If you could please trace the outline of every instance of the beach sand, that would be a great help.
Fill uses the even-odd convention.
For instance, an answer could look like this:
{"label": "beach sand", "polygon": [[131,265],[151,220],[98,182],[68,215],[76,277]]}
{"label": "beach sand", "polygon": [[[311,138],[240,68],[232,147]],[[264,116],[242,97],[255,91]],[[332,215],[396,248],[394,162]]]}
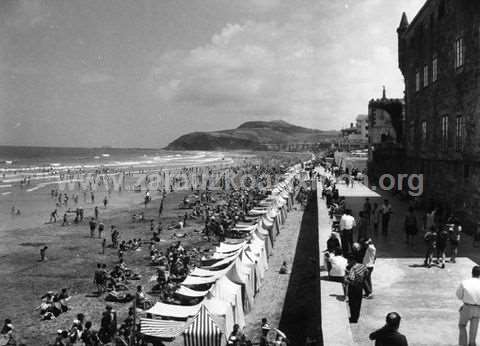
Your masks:
{"label": "beach sand", "polygon": [[[61,227],[61,220],[54,224],[40,224],[36,227],[17,227],[1,230],[0,235],[0,299],[3,303],[1,318],[11,318],[17,331],[18,341],[24,342],[28,345],[43,345],[54,340],[56,329],[69,329],[77,313],[82,313],[93,322],[94,329],[98,329],[102,311],[107,303],[103,298],[91,297],[94,290],[93,275],[97,263],[106,263],[109,270],[118,262],[117,251],[107,247],[105,254],[101,254],[101,239],[91,239],[87,219],[93,215],[91,207],[85,211],[86,220],[82,223]],[[116,225],[120,232],[122,241],[137,238],[147,240],[151,238],[149,223],[133,223],[131,217],[134,212],[144,211],[146,220],[153,218],[157,223],[160,192],[153,193],[153,201],[146,209],[142,204],[144,193],[124,192],[120,195],[112,195],[108,209],[100,208],[100,220],[105,223],[104,237],[110,245],[110,225]],[[203,227],[203,220],[190,221],[182,233],[186,234],[185,238],[176,239],[174,230],[166,231],[166,225],[184,214],[185,210],[177,208],[189,191],[178,191],[167,195],[161,220],[164,225],[159,248],[163,249],[180,239],[185,248],[194,247],[208,249],[213,246],[199,232]],[[64,287],[68,288],[72,297],[69,303],[70,310],[51,321],[40,321],[39,311],[33,311],[40,303],[40,297],[49,290],[58,291]],[[141,281],[131,281],[129,292],[133,294],[136,285],[143,285],[147,293],[154,284],[150,279],[155,273],[155,269],[149,265],[150,261],[148,245],[144,245],[141,251],[127,252],[124,257],[127,266],[142,275]],[[43,190],[30,195],[40,203],[46,199],[46,219],[52,207],[48,202],[54,203],[49,196],[49,190]],[[118,324],[122,323],[127,314],[129,304],[120,304],[110,303],[118,312]],[[278,157],[294,157],[299,160],[308,159],[309,154],[277,154]],[[40,262],[39,250],[44,245],[48,246],[46,262]],[[11,223],[20,225],[21,214]],[[267,154],[262,159],[270,159],[276,155]]]}

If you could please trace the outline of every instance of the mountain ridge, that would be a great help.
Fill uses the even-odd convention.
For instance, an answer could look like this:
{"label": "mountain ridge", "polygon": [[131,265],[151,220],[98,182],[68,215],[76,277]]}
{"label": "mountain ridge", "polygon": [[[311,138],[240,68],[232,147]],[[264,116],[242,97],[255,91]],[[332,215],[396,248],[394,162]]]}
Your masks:
{"label": "mountain ridge", "polygon": [[243,123],[236,128],[232,129],[205,132],[199,131],[188,133],[179,137],[170,143],[165,149],[170,150],[266,150],[273,147],[288,147],[288,145],[306,143],[310,144],[315,143],[328,143],[334,138],[339,136],[339,131],[312,129],[291,124],[282,120],[276,120],[272,121],[250,121]]}

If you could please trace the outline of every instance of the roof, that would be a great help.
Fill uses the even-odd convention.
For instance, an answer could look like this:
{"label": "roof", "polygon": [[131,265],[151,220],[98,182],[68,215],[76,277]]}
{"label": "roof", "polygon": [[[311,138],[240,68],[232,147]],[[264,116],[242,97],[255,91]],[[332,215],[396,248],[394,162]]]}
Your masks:
{"label": "roof", "polygon": [[[423,14],[431,4],[431,3],[435,1],[436,0],[426,0],[425,4],[424,4],[415,16],[412,21],[408,26],[405,31],[406,33],[410,31],[416,24],[417,22]],[[402,14],[402,18],[403,20],[403,16]],[[406,19],[406,14],[405,17]]]}
{"label": "roof", "polygon": [[146,311],[147,314],[150,314],[160,316],[178,318],[187,318],[193,316],[198,312],[200,308],[200,304],[192,306],[179,305],[160,303],[162,302],[157,302],[153,307]]}

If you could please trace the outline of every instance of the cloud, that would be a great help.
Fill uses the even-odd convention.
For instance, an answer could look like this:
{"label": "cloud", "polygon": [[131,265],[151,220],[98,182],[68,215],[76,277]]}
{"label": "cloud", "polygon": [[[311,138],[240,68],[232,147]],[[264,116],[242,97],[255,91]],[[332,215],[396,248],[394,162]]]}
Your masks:
{"label": "cloud", "polygon": [[97,72],[88,72],[79,76],[79,80],[80,84],[87,84],[102,83],[113,79],[114,78],[110,75],[105,73]]}
{"label": "cloud", "polygon": [[[283,22],[246,21],[242,23],[227,24],[212,37],[209,43],[190,50],[170,52],[161,56],[152,72],[153,87],[157,96],[166,104],[184,110],[190,108],[192,112],[236,118],[238,114],[245,118],[285,119],[301,124],[324,128],[337,128],[349,123],[357,114],[366,112],[369,99],[380,96],[382,85],[387,85],[390,96],[399,98],[402,94],[403,84],[396,60],[396,41],[395,26],[389,18],[375,20],[367,35],[352,30],[352,21],[364,22],[372,11],[381,11],[382,3],[375,0],[368,0],[373,8],[365,9],[353,4],[347,11],[343,3],[324,3],[314,8],[301,8],[295,11]],[[327,16],[323,13],[338,13],[338,16]],[[386,25],[392,27],[385,31]]]}

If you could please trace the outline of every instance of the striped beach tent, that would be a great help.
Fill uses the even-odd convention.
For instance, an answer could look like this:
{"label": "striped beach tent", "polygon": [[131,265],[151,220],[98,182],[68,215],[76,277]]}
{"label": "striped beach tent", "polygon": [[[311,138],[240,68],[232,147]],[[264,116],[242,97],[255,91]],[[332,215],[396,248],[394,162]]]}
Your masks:
{"label": "striped beach tent", "polygon": [[165,320],[159,319],[141,318],[140,322],[141,332],[143,334],[154,338],[169,339],[173,339],[181,334],[185,329],[186,321]]}
{"label": "striped beach tent", "polygon": [[209,312],[206,307],[202,305],[199,311],[188,328],[183,333],[185,346],[222,346],[223,342],[223,337],[222,332],[211,316]]}

